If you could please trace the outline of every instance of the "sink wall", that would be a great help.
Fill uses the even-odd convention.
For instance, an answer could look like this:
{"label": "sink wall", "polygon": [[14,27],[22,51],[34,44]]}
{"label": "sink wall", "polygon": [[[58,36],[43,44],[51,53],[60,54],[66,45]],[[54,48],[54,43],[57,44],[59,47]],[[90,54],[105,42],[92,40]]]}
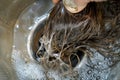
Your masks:
{"label": "sink wall", "polygon": [[12,67],[11,58],[12,49],[13,41],[13,34],[14,24],[15,24],[17,19],[23,10],[35,1],[36,0],[7,0],[7,1],[5,0],[1,0],[0,3],[0,80],[16,80],[17,77],[16,76]]}

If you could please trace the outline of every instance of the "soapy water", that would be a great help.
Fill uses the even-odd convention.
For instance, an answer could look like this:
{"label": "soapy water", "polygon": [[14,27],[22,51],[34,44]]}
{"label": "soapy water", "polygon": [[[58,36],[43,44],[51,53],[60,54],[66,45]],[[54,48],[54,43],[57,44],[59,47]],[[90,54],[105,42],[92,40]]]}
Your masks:
{"label": "soapy water", "polygon": [[[45,5],[40,5],[41,3],[45,4],[44,1],[38,1],[34,3],[23,12],[16,23],[14,30],[14,42],[13,46],[12,59],[13,65],[19,80],[120,80],[120,76],[119,78],[120,72],[120,64],[118,61],[114,66],[114,60],[119,60],[120,58],[119,56],[115,57],[112,56],[106,57],[100,54],[98,51],[93,48],[89,48],[88,50],[92,53],[94,53],[92,56],[92,57],[85,56],[81,63],[75,68],[75,72],[72,75],[72,77],[70,74],[66,76],[61,76],[59,73],[59,72],[51,70],[44,70],[44,67],[43,69],[42,64],[39,64],[33,57],[31,53],[30,55],[30,49],[28,49],[29,37],[30,36],[32,31],[34,31],[35,28],[37,24],[39,24],[40,21],[46,18],[50,14],[47,14],[47,12],[52,5],[49,4],[47,8]],[[120,54],[120,48],[114,46],[113,49],[118,54]],[[119,40],[115,43],[120,44],[120,40]],[[43,11],[43,7],[45,7],[44,9]],[[111,46],[113,46],[112,44]],[[73,75],[74,74],[76,75]]]}

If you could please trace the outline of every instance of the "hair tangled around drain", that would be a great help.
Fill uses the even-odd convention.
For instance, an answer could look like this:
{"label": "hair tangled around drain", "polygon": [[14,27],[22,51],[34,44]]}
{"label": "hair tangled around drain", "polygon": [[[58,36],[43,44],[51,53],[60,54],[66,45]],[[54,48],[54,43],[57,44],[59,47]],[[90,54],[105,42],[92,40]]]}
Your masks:
{"label": "hair tangled around drain", "polygon": [[82,11],[78,13],[75,13],[73,14],[66,10],[62,2],[63,1],[59,1],[53,8],[50,13],[50,15],[48,21],[47,21],[43,31],[43,35],[44,36],[40,37],[40,46],[41,46],[37,52],[36,53],[37,56],[41,58],[41,61],[43,61],[45,65],[43,66],[50,68],[51,66],[55,68],[59,68],[57,67],[62,65],[63,62],[66,66],[67,64],[67,68],[70,67],[74,68],[82,59],[85,54],[89,55],[89,49],[90,47],[95,49],[103,55],[107,57],[108,56],[114,56],[114,55],[114,53],[117,53],[119,55],[115,55],[116,56],[120,56],[119,53],[120,52],[115,52],[116,51],[112,48],[120,48],[120,4],[119,6],[120,2],[119,0],[110,0],[112,1],[108,1],[99,3],[92,2],[88,4],[86,8]]}

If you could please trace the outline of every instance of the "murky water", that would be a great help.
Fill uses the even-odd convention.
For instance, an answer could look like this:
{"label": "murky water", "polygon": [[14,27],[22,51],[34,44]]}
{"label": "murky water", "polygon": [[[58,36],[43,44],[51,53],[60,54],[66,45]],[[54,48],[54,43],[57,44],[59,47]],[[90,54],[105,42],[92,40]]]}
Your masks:
{"label": "murky water", "polygon": [[[12,59],[13,65],[17,75],[20,80],[48,80],[48,78],[46,78],[46,70],[44,70],[42,66],[36,62],[30,53],[29,48],[28,50],[29,37],[30,36],[32,31],[34,31],[35,27],[39,24],[40,21],[46,18],[49,14],[47,14],[47,13],[52,6],[51,2],[47,1],[49,2],[47,4],[46,2],[41,0],[34,3],[25,10],[24,11],[20,16],[19,19],[18,19],[14,29],[14,43],[12,47],[13,47],[12,55]],[[76,67],[77,73],[77,79],[75,78],[76,76],[67,76],[61,77],[57,71],[56,72],[51,70],[49,70],[49,72],[47,74],[49,78],[49,80],[116,80],[120,80],[120,65],[119,61],[116,65],[112,66],[114,62],[114,57],[115,59],[117,58],[119,59],[120,57],[115,57],[109,56],[111,57],[105,57],[98,52],[93,48],[89,48],[89,52],[90,51],[95,54],[91,57],[89,57],[85,56],[81,64]],[[120,55],[120,48],[117,48],[116,50]],[[118,44],[120,44],[120,42],[118,39]]]}

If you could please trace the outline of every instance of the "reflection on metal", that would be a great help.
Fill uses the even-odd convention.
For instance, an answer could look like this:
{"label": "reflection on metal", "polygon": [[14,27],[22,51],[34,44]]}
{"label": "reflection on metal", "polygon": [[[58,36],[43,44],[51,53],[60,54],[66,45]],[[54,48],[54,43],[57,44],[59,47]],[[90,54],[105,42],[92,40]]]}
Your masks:
{"label": "reflection on metal", "polygon": [[39,20],[37,25],[36,23],[31,31],[29,36],[28,39],[27,47],[28,51],[29,54],[31,59],[34,57],[34,59],[36,59],[34,55],[34,54],[38,48],[38,43],[39,39],[43,33],[40,33],[41,30],[43,30],[44,26],[46,22],[45,22],[47,19],[49,15],[50,14],[46,14],[44,15],[39,18],[41,20]]}

